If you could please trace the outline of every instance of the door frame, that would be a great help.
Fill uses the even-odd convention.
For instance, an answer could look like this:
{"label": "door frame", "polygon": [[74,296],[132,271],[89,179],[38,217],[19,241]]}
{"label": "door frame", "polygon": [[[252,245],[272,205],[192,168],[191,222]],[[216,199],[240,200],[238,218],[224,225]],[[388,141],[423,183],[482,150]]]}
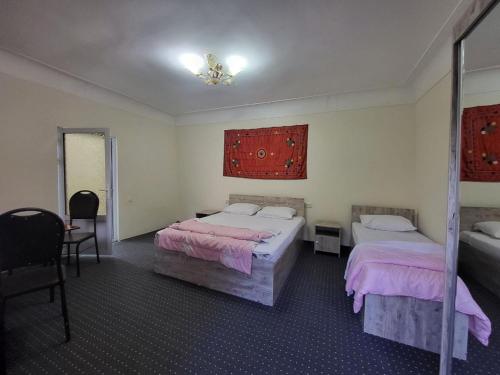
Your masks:
{"label": "door frame", "polygon": [[111,188],[113,204],[112,230],[113,230],[112,242],[117,242],[120,240],[119,225],[119,206],[118,202],[119,197],[118,182],[118,147],[117,140],[116,136],[110,136],[111,158],[111,166],[112,164],[111,173]]}
{"label": "door frame", "polygon": [[[107,238],[106,245],[106,249],[102,249],[104,254],[112,254],[112,244],[114,232],[114,195],[113,191],[114,189],[113,182],[114,166],[112,154],[112,146],[109,128],[69,128],[57,127],[57,149],[58,171],[58,200],[59,216],[64,219],[66,218],[66,196],[65,171],[64,134],[85,134],[100,133],[104,134],[105,140],[105,165],[106,197],[106,234]],[[102,215],[97,217],[103,218]]]}

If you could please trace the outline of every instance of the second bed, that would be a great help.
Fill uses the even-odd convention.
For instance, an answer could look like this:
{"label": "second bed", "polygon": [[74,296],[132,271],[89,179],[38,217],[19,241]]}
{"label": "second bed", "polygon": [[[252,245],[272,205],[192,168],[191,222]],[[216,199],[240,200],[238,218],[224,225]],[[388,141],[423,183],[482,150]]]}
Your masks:
{"label": "second bed", "polygon": [[[362,306],[364,332],[423,349],[439,353],[441,337],[442,299],[444,272],[444,248],[417,231],[395,231],[370,229],[360,223],[360,215],[393,215],[405,217],[416,227],[417,221],[416,211],[409,209],[404,209],[366,206],[352,206],[352,234],[355,247],[349,259],[346,274],[346,289],[350,292],[354,292],[354,311],[360,311]],[[459,280],[455,321],[454,356],[466,360],[469,329],[486,346],[492,328],[489,320],[477,305],[463,282]]]}
{"label": "second bed", "polygon": [[474,230],[474,225],[479,222],[491,221],[500,222],[500,208],[486,207],[461,207],[460,214],[460,224],[459,261],[459,272],[473,278],[484,287],[500,298],[500,239],[492,237],[486,234]]}

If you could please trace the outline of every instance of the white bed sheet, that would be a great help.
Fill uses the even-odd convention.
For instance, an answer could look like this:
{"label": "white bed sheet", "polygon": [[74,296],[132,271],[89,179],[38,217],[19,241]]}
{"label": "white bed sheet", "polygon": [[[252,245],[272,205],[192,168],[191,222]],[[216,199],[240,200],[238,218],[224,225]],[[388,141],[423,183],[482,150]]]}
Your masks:
{"label": "white bed sheet", "polygon": [[500,259],[500,239],[496,239],[485,234],[480,232],[462,231],[460,234],[460,241],[464,242],[475,248],[496,259]]}
{"label": "white bed sheet", "polygon": [[357,222],[352,222],[352,233],[354,244],[367,243],[365,242],[388,241],[397,241],[420,242],[432,242],[431,240],[422,234],[416,231],[397,232],[389,231],[376,230],[364,227],[361,223]]}
{"label": "white bed sheet", "polygon": [[259,243],[255,248],[253,252],[258,258],[264,258],[272,261],[279,258],[305,224],[305,219],[300,216],[296,216],[290,220],[259,217],[256,216],[240,215],[223,212],[205,217],[197,220],[207,223],[218,225],[222,225],[240,228],[244,228],[263,231],[269,231],[275,234],[272,238],[263,243]]}

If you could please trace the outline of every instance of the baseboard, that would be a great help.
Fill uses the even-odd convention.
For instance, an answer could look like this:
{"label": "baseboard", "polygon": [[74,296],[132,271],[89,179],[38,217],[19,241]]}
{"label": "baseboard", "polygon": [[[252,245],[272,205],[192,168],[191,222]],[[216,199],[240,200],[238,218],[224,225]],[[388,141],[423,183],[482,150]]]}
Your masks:
{"label": "baseboard", "polygon": [[147,232],[130,237],[120,239],[114,242],[118,242],[132,240],[148,235],[154,236],[157,232],[166,228],[161,228],[156,230],[155,230],[148,232]]}

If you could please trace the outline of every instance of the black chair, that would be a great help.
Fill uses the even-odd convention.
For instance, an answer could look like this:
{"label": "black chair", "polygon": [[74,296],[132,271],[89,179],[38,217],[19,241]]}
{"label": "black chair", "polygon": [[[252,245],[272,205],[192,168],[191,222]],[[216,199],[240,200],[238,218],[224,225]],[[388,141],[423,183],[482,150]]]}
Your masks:
{"label": "black chair", "polygon": [[54,302],[54,288],[59,285],[62,311],[64,322],[66,341],[70,341],[70,331],[64,284],[65,280],[65,270],[61,263],[61,257],[64,235],[64,223],[57,215],[49,211],[37,208],[22,208],[3,213],[0,217],[0,290],[1,315],[0,338],[2,369],[5,370],[4,346],[4,319],[5,303],[7,299],[28,293],[44,289],[50,289],[50,301]]}
{"label": "black chair", "polygon": [[70,199],[69,203],[70,225],[72,225],[74,219],[86,219],[93,220],[93,232],[75,232],[71,231],[66,234],[64,242],[67,246],[67,264],[70,265],[70,255],[71,245],[75,243],[76,247],[75,254],[76,254],[77,274],[78,278],[80,275],[80,265],[79,260],[80,246],[84,241],[94,238],[97,262],[100,263],[97,237],[96,232],[97,214],[99,206],[99,198],[94,192],[87,190],[82,190],[75,193]]}

